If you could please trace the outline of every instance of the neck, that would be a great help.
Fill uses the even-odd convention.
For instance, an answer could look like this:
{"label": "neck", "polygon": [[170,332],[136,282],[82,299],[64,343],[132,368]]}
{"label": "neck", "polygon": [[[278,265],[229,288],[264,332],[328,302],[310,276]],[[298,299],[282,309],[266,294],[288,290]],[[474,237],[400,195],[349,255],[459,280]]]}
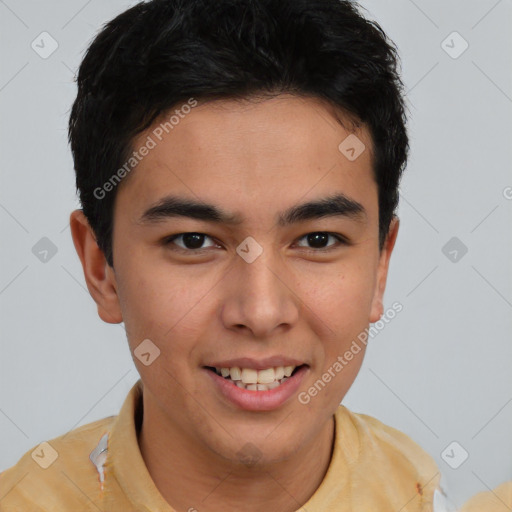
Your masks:
{"label": "neck", "polygon": [[175,510],[193,512],[214,512],[228,508],[254,512],[268,509],[283,512],[295,512],[310,499],[320,485],[328,469],[334,444],[334,419],[332,415],[311,443],[302,445],[300,449],[286,460],[262,465],[241,466],[221,457],[213,451],[204,449],[198,441],[169,421],[145,391],[143,395],[144,399],[143,417],[139,438],[140,450],[151,477],[162,496]]}

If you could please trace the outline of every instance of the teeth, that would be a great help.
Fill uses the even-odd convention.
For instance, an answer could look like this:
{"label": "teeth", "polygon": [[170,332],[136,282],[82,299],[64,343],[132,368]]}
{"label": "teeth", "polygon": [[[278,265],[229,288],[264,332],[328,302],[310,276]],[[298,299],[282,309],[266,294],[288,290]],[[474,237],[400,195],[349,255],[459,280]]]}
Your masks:
{"label": "teeth", "polygon": [[227,368],[215,368],[216,372],[224,377],[229,377],[234,381],[241,381],[245,384],[269,384],[276,381],[280,381],[284,377],[290,377],[296,366],[279,366],[281,367],[270,368],[262,370],[257,370],[249,368],[241,368],[237,367]]}
{"label": "teeth", "polygon": [[258,374],[257,370],[245,368],[241,370],[241,379],[244,384],[256,384],[258,381]]}
{"label": "teeth", "polygon": [[225,378],[232,380],[238,387],[255,391],[264,391],[274,389],[287,380],[291,375],[296,367],[294,366],[279,366],[279,367],[257,370],[249,368],[241,368],[237,367],[227,368],[215,368],[216,373]]}
{"label": "teeth", "polygon": [[292,373],[295,368],[295,366],[285,366],[284,369],[284,374],[286,377],[290,377]]}
{"label": "teeth", "polygon": [[268,369],[258,371],[257,380],[258,384],[267,384],[275,381],[275,371],[272,367]]}
{"label": "teeth", "polygon": [[236,367],[234,367],[230,369],[229,368],[229,372],[231,380],[236,381],[240,381],[242,377],[241,376],[241,372],[240,368]]}

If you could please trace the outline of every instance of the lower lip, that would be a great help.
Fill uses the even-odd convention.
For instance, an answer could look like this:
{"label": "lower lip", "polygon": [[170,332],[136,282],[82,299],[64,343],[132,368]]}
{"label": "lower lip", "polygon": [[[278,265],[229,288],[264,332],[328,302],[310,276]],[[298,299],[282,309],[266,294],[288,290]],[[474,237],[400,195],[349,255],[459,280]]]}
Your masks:
{"label": "lower lip", "polygon": [[245,410],[254,411],[268,411],[276,409],[284,404],[289,398],[295,394],[309,370],[309,366],[303,366],[283,383],[271,390],[263,391],[258,391],[246,390],[238,387],[231,381],[224,378],[213,371],[204,368],[204,371],[208,373],[214,382],[218,390],[230,401],[238,407]]}

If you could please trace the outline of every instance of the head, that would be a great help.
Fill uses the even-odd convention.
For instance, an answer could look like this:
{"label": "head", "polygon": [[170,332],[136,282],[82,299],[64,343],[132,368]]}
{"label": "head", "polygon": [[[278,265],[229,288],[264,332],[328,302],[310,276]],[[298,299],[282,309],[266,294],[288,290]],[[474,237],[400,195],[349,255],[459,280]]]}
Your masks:
{"label": "head", "polygon": [[[69,133],[82,209],[71,213],[72,234],[90,292],[104,322],[124,323],[132,353],[146,339],[157,357],[148,365],[133,357],[149,397],[168,422],[212,453],[234,461],[248,438],[260,448],[266,462],[287,458],[326,423],[354,381],[364,357],[364,343],[346,366],[306,405],[296,396],[309,388],[347,351],[361,332],[381,317],[389,260],[398,230],[397,208],[399,182],[407,157],[406,123],[395,49],[377,24],[366,20],[352,2],[336,0],[155,0],[136,5],[105,25],[88,49],[78,72],[78,94],[70,116]],[[280,407],[260,411],[240,409],[215,388],[207,366],[240,358],[259,361],[280,355],[306,366],[299,390]]]}

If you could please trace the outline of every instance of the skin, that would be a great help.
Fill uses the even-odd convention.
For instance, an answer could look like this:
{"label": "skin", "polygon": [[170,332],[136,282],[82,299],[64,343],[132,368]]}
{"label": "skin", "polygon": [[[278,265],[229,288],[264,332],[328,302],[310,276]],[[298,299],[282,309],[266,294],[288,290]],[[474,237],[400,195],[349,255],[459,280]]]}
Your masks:
{"label": "skin", "polygon": [[[300,403],[296,396],[274,411],[245,411],[236,407],[217,391],[202,366],[209,361],[245,356],[259,358],[280,353],[309,363],[309,371],[298,392],[307,390],[350,346],[359,333],[381,317],[389,261],[400,223],[394,217],[382,252],[378,246],[378,196],[372,170],[372,143],[366,127],[349,132],[338,121],[334,109],[319,99],[284,95],[251,103],[229,100],[200,103],[145,157],[119,187],[115,203],[113,243],[114,269],[109,267],[81,210],[72,211],[70,222],[75,246],[82,263],[88,288],[98,307],[98,315],[107,323],[125,322],[131,352],[147,337],[160,348],[161,354],[149,367],[134,359],[144,385],[144,417],[138,444],[150,474],[161,494],[176,510],[186,511],[193,507],[202,512],[226,509],[295,511],[313,495],[325,475],[332,455],[334,426],[333,415],[360,370],[365,346],[307,406]],[[210,203],[242,216],[243,222],[232,227],[176,216],[148,226],[137,221],[148,207],[170,193]],[[276,226],[277,213],[296,204],[328,196],[336,190],[363,204],[367,215],[361,222],[347,217],[326,217],[284,227]],[[171,235],[190,232],[205,233],[202,255],[192,254],[181,238],[166,246],[162,240]],[[263,247],[263,253],[250,265],[235,252],[238,245],[250,235]],[[353,132],[367,147],[352,163],[337,148]],[[347,246],[330,237],[319,249],[304,236],[314,232],[340,233],[350,240]],[[260,451],[260,459],[251,467],[242,464],[237,454],[249,441]],[[157,123],[132,145],[138,148]]]}

